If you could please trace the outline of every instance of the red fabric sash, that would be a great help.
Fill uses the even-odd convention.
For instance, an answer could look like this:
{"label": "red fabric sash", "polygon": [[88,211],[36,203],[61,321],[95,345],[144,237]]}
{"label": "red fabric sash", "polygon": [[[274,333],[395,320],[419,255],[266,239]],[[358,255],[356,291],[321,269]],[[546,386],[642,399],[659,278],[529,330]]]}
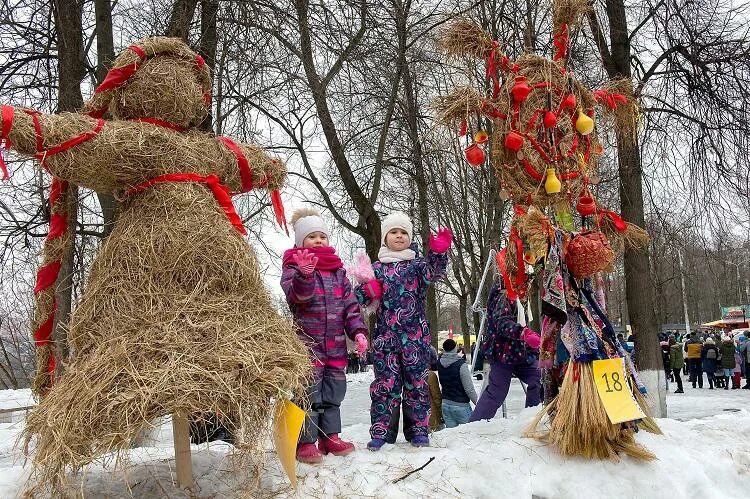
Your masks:
{"label": "red fabric sash", "polygon": [[[247,192],[256,187],[262,187],[267,185],[269,180],[267,172],[256,185],[249,165],[247,158],[237,143],[233,140],[224,136],[218,136],[217,139],[233,153],[237,161],[238,168],[240,171],[242,187],[240,192]],[[271,191],[271,200],[276,220],[280,227],[284,228],[286,234],[289,234],[282,200],[278,190]]]}
{"label": "red fabric sash", "polygon": [[315,269],[319,270],[332,271],[343,267],[343,264],[338,255],[336,255],[335,250],[332,246],[325,246],[327,247],[296,248],[292,248],[285,251],[282,262],[283,266],[287,266],[295,263],[293,257],[296,254],[304,250],[308,251],[319,259]]}
{"label": "red fabric sash", "polygon": [[187,128],[156,118],[147,118],[136,118],[131,121],[134,121],[148,123],[180,132],[183,132],[187,130]]}
{"label": "red fabric sash", "polygon": [[129,196],[144,191],[152,186],[160,183],[177,182],[193,182],[202,183],[208,186],[230,222],[241,234],[246,235],[247,233],[241,219],[235,210],[227,187],[222,184],[217,175],[212,175],[204,176],[192,173],[177,173],[158,176],[133,187],[126,191],[125,196]]}
{"label": "red fabric sash", "polygon": [[3,180],[9,180],[9,175],[2,153],[2,142],[5,141],[5,150],[10,149],[11,143],[8,137],[9,133],[10,133],[14,116],[14,109],[12,106],[2,105],[1,120],[2,118],[2,125],[0,129],[0,169],[2,169],[3,176]]}
{"label": "red fabric sash", "polygon": [[129,65],[118,68],[113,68],[109,70],[105,78],[99,86],[95,89],[95,93],[98,93],[116,88],[125,83],[137,70],[139,66],[145,59],[146,55],[142,48],[136,45],[132,45],[127,48],[132,51],[138,56],[139,60]]}

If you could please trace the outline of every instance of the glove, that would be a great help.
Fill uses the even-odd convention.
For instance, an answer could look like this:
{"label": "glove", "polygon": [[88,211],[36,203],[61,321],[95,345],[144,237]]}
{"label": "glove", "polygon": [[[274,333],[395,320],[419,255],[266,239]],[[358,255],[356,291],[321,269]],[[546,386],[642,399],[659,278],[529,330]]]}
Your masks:
{"label": "glove", "polygon": [[368,344],[367,339],[365,334],[361,333],[357,333],[355,336],[356,346],[356,351],[360,356],[367,351]]}
{"label": "glove", "polygon": [[364,284],[363,289],[365,295],[372,299],[379,299],[382,295],[383,291],[381,281],[373,279]]}
{"label": "glove", "polygon": [[318,262],[318,257],[313,255],[307,250],[303,250],[295,254],[294,254],[293,258],[298,267],[300,272],[305,276],[309,276],[312,275]]}
{"label": "glove", "polygon": [[539,335],[534,331],[528,328],[524,328],[520,338],[530,347],[533,349],[538,349],[541,343],[541,339]]}
{"label": "glove", "polygon": [[431,250],[436,253],[445,253],[450,247],[452,243],[453,237],[452,231],[448,228],[442,228],[438,230],[437,235],[430,235],[429,245]]}

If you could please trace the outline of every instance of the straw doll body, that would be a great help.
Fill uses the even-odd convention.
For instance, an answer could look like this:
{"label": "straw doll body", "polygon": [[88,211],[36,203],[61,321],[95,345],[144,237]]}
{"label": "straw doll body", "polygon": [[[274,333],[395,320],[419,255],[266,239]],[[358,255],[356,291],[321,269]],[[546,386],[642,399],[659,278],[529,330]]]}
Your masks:
{"label": "straw doll body", "polygon": [[264,426],[271,410],[269,398],[283,396],[280,390],[299,391],[309,370],[303,345],[296,338],[291,324],[277,313],[265,291],[254,252],[243,237],[245,229],[231,202],[230,195],[257,187],[279,189],[286,175],[283,165],[256,147],[196,131],[210,106],[210,78],[203,62],[178,39],[152,38],[133,46],[115,61],[115,67],[84,110],[93,116],[102,115],[107,109],[115,119],[106,121],[80,114],[43,115],[7,106],[3,108],[3,136],[20,154],[34,156],[58,179],[114,195],[122,201],[116,226],[95,257],[84,293],[71,317],[69,339],[77,357],[27,421],[27,439],[38,435],[34,462],[44,467],[45,477],[59,483],[66,468],[77,469],[102,453],[127,446],[152,418],[172,413],[219,412],[236,424]]}
{"label": "straw doll body", "polygon": [[363,354],[367,348],[367,330],[361,316],[358,303],[341,261],[329,244],[327,228],[319,213],[314,210],[299,210],[291,217],[295,235],[295,246],[284,253],[281,284],[299,329],[300,338],[308,347],[313,368],[313,380],[308,389],[310,408],[306,416],[296,455],[299,461],[309,463],[319,463],[328,452],[338,456],[350,454],[354,449],[354,445],[339,438],[341,429],[340,406],[346,392],[346,378],[345,371],[348,362],[346,336],[356,342],[358,354]]}
{"label": "straw doll body", "polygon": [[370,388],[372,402],[370,432],[372,439],[368,444],[369,450],[379,450],[387,440],[391,443],[395,442],[395,434],[389,429],[398,416],[403,394],[404,429],[405,437],[415,446],[429,446],[430,395],[427,382],[430,359],[430,330],[426,318],[425,308],[427,287],[445,276],[452,236],[448,229],[442,229],[430,238],[430,250],[426,257],[419,257],[411,246],[412,224],[405,213],[395,212],[386,217],[382,224],[383,239],[378,261],[373,264],[375,279],[358,287],[357,295],[365,306],[375,299],[380,299],[375,330],[372,340],[375,379]]}

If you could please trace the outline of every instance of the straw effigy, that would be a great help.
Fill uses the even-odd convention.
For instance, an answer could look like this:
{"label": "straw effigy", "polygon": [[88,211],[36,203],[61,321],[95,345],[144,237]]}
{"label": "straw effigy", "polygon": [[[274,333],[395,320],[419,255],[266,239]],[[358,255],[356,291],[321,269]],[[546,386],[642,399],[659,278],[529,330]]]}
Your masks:
{"label": "straw effigy", "polygon": [[[263,444],[274,399],[303,395],[310,369],[307,350],[299,340],[293,325],[276,311],[263,284],[255,254],[242,235],[244,227],[231,206],[228,195],[259,187],[275,190],[282,186],[286,173],[282,163],[256,147],[214,137],[196,130],[210,107],[210,77],[202,62],[180,39],[154,38],[139,42],[144,58],[131,48],[114,61],[115,70],[136,66],[136,70],[114,89],[98,91],[85,108],[94,117],[109,112],[114,119],[103,122],[82,114],[36,115],[16,109],[8,138],[20,154],[35,155],[56,178],[104,193],[113,193],[123,203],[117,224],[95,258],[84,292],[71,317],[68,339],[76,357],[28,417],[24,434],[27,453],[32,454],[34,484],[59,488],[66,484],[68,472],[77,471],[102,454],[129,448],[138,434],[158,417],[173,414],[217,413],[222,423],[237,430],[241,449],[253,446],[241,441],[243,432],[253,431],[251,442]],[[96,132],[68,149],[51,154],[50,148],[98,128]]]}
{"label": "straw effigy", "polygon": [[[637,459],[649,461],[655,459],[655,455],[636,442],[634,438],[635,429],[616,425],[610,423],[604,406],[598,395],[592,371],[591,363],[578,363],[577,368],[580,372],[580,377],[576,379],[571,373],[566,374],[557,397],[539,413],[525,432],[524,436],[537,438],[550,442],[563,456],[579,456],[596,459],[619,460],[619,453],[623,453]],[[536,428],[544,422],[548,427],[542,430]]]}
{"label": "straw effigy", "polygon": [[[475,142],[465,150],[467,162],[478,168],[484,161],[485,140],[489,134],[489,161],[498,178],[503,198],[513,202],[514,220],[498,266],[510,295],[525,295],[531,279],[523,274],[527,265],[545,261],[545,278],[548,271],[546,264],[552,261],[548,284],[553,303],[558,292],[568,313],[582,309],[579,290],[587,284],[581,279],[601,270],[609,271],[616,255],[648,244],[648,233],[598,204],[588,189],[604,149],[597,138],[597,128],[612,123],[629,142],[637,137],[638,107],[630,80],[615,80],[592,93],[568,68],[571,30],[592,7],[589,0],[555,0],[552,5],[553,30],[551,59],[528,53],[511,61],[489,34],[470,20],[460,19],[442,30],[437,43],[448,56],[479,59],[485,64],[488,92],[463,87],[435,100],[433,104],[438,120],[461,135],[491,119],[491,133],[473,133]],[[638,423],[612,424],[597,393],[592,370],[593,359],[620,357],[611,338],[600,330],[598,339],[603,349],[589,356],[580,353],[573,363],[575,374],[567,373],[556,397],[542,410],[525,434],[552,443],[562,455],[615,460],[621,452],[646,461],[655,456],[635,441],[633,434],[638,425],[652,432],[660,431],[654,419],[648,416]],[[562,347],[559,334],[547,342],[547,361],[556,362],[558,345]],[[575,330],[570,335],[586,344],[585,332]],[[555,290],[557,280],[571,279]],[[548,336],[564,323],[547,329]],[[575,214],[580,215],[578,235]],[[644,405],[643,397],[635,396],[640,405]]]}

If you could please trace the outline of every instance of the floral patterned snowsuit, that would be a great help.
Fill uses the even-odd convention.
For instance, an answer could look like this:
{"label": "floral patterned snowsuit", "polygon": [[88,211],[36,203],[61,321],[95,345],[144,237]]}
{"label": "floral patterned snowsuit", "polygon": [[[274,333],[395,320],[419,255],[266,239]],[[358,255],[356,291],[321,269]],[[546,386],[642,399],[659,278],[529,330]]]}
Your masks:
{"label": "floral patterned snowsuit", "polygon": [[[407,440],[419,435],[427,435],[429,430],[430,402],[429,390],[427,382],[430,353],[431,335],[425,312],[426,297],[428,286],[445,276],[448,260],[447,253],[429,252],[426,257],[392,263],[374,262],[373,267],[375,278],[383,282],[383,293],[377,312],[376,328],[372,338],[375,378],[370,387],[371,401],[371,437],[388,440],[386,436],[392,420],[397,421],[403,391],[404,432]],[[370,301],[359,286],[356,293],[362,303],[366,304]]]}

